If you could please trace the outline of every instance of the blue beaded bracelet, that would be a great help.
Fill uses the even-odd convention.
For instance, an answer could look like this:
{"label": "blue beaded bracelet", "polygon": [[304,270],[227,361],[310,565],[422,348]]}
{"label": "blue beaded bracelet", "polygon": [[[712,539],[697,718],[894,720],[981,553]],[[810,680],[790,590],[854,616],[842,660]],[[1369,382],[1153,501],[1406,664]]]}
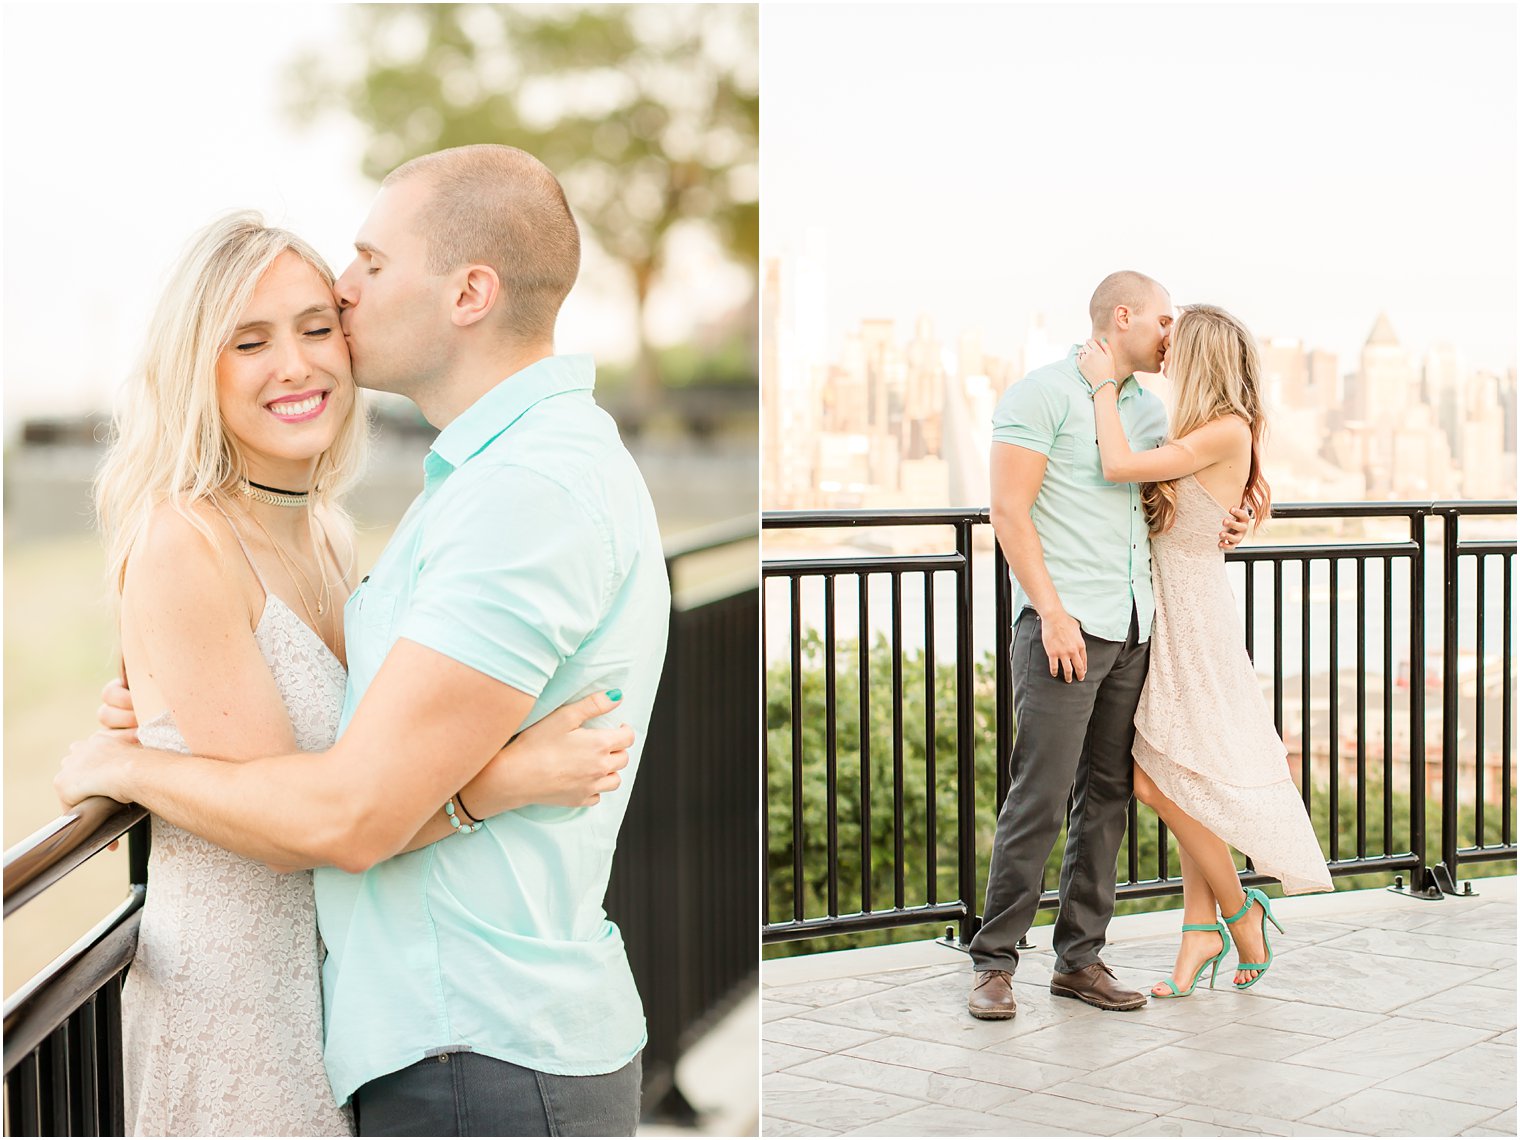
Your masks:
{"label": "blue beaded bracelet", "polygon": [[463,834],[468,834],[476,832],[484,825],[480,820],[472,823],[463,823],[456,814],[454,801],[452,797],[446,804],[444,808],[446,815],[456,832]]}

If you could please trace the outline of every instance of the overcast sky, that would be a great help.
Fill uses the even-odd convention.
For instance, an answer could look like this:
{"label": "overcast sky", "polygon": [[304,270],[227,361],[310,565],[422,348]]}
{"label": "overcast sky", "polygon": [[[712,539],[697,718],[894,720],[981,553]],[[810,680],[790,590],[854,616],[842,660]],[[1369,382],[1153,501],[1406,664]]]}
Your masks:
{"label": "overcast sky", "polygon": [[[309,239],[340,272],[353,255],[351,241],[372,200],[375,187],[357,172],[365,138],[360,127],[340,115],[298,128],[285,113],[285,71],[290,61],[312,47],[339,66],[354,59],[355,48],[343,4],[8,4],[3,13],[4,263],[4,408],[8,435],[25,415],[105,408],[140,353],[147,320],[172,263],[193,231],[228,210],[251,207]],[[559,351],[591,351],[604,360],[631,357],[635,344],[623,270],[588,247],[581,280],[561,316]],[[660,339],[674,339],[741,302],[749,292],[749,275],[719,260],[711,242],[691,241],[671,273],[666,294],[652,300],[651,326]]]}
{"label": "overcast sky", "polygon": [[1516,17],[1513,5],[1066,5],[765,7],[762,26],[762,245],[770,255],[799,249],[809,226],[825,232],[831,347],[864,316],[895,316],[902,336],[917,313],[929,313],[950,344],[966,325],[981,325],[989,351],[1016,347],[1034,310],[1044,311],[1057,338],[1084,333],[1086,303],[1097,280],[1114,268],[1136,268],[1161,279],[1177,302],[1210,300],[1236,312],[1259,335],[1297,336],[1340,353],[1347,369],[1381,309],[1411,349],[1450,339],[1478,366],[1507,367],[1516,359]]}

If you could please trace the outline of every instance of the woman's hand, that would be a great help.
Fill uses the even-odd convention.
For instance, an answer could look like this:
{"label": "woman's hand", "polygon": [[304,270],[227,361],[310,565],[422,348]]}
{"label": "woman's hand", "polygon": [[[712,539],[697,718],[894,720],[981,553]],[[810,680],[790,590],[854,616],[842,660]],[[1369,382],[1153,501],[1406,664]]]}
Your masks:
{"label": "woman's hand", "polygon": [[138,723],[130,691],[120,678],[112,678],[102,689],[101,698],[102,702],[97,711],[97,719],[103,730],[120,732],[135,740]]}
{"label": "woman's hand", "polygon": [[614,711],[621,696],[600,692],[559,708],[519,734],[461,791],[469,813],[479,819],[530,804],[576,807],[595,805],[602,795],[621,786],[620,771],[627,766],[635,732],[627,725],[609,729],[583,727],[585,721]]}
{"label": "woman's hand", "polygon": [[102,730],[70,747],[54,780],[55,791],[65,811],[70,810],[81,801],[93,795],[100,795],[126,802],[132,799],[127,791],[126,766],[140,747],[121,731]]}
{"label": "woman's hand", "polygon": [[1091,387],[1096,391],[1098,385],[1115,380],[1115,364],[1105,340],[1089,339],[1077,354],[1077,360],[1080,371]]}

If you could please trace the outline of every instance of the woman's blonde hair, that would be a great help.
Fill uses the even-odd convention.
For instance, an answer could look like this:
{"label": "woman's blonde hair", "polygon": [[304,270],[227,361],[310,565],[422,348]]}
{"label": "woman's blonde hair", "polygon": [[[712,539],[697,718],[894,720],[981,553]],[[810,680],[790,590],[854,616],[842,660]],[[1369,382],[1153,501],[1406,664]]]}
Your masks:
{"label": "woman's blonde hair", "polygon": [[[1168,356],[1168,373],[1175,391],[1170,438],[1179,439],[1199,427],[1225,415],[1237,415],[1250,425],[1251,459],[1241,505],[1254,509],[1254,525],[1259,527],[1270,515],[1270,489],[1261,470],[1261,448],[1266,426],[1261,397],[1261,363],[1255,339],[1238,319],[1217,306],[1195,305],[1184,307],[1174,326]],[[1161,533],[1172,527],[1176,513],[1177,479],[1142,485],[1142,499],[1151,533]]]}
{"label": "woman's blonde hair", "polygon": [[[242,211],[221,217],[194,236],[177,263],[150,322],[142,366],[129,380],[114,414],[110,446],[94,481],[96,513],[106,541],[108,581],[119,598],[129,555],[157,506],[167,502],[215,543],[211,528],[190,509],[192,504],[234,486],[247,475],[244,454],[224,423],[217,395],[217,363],[260,279],[282,253],[292,252],[312,267],[330,287],[335,276],[318,252],[293,233],[266,225],[258,212]],[[339,499],[361,473],[368,443],[368,423],[357,393],[332,445],[318,457],[313,484],[312,504],[344,518]]]}

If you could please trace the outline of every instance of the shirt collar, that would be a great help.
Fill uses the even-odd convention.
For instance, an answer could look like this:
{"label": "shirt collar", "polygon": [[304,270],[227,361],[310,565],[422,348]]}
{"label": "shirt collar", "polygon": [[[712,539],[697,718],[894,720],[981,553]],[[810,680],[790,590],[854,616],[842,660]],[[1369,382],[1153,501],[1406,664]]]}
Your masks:
{"label": "shirt collar", "polygon": [[[1078,344],[1073,344],[1070,349],[1065,362],[1068,366],[1070,374],[1087,390],[1091,387],[1081,372],[1076,359],[1076,354],[1082,346]],[[1119,399],[1124,400],[1138,393],[1142,387],[1132,374],[1124,378],[1119,385]]]}
{"label": "shirt collar", "polygon": [[589,354],[547,356],[509,376],[487,392],[438,434],[432,445],[430,459],[435,457],[455,469],[479,452],[516,422],[529,408],[547,398],[567,392],[594,389],[595,362]]}

